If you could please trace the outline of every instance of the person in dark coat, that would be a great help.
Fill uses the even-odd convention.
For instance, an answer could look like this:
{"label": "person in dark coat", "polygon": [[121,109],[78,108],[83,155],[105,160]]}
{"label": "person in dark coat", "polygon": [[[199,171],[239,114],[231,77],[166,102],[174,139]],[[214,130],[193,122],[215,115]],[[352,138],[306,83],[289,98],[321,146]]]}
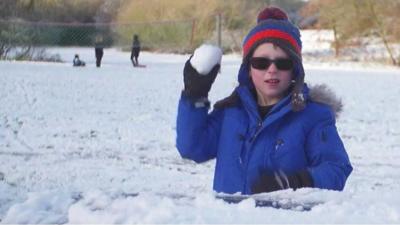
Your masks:
{"label": "person in dark coat", "polygon": [[188,59],[184,67],[184,86],[178,106],[176,146],[181,156],[199,163],[216,159],[213,189],[217,192],[250,194],[308,187],[335,190],[343,190],[347,179],[352,171],[352,166],[335,124],[335,115],[340,111],[341,103],[325,86],[310,88],[304,82],[304,71],[302,63],[300,32],[289,20],[285,12],[275,7],[268,7],[259,13],[256,25],[245,38],[243,44],[243,60],[238,73],[239,86],[235,88],[231,95],[215,104],[213,110],[209,113],[208,93],[221,65],[217,64],[208,74],[199,74]]}
{"label": "person in dark coat", "polygon": [[73,61],[73,65],[74,67],[85,66],[85,62],[80,59],[78,54],[75,54]]}
{"label": "person in dark coat", "polygon": [[135,34],[133,37],[132,47],[131,51],[131,55],[130,58],[134,67],[140,66],[139,65],[138,59],[141,48],[141,46],[138,35]]}
{"label": "person in dark coat", "polygon": [[96,67],[101,67],[101,62],[104,54],[103,50],[104,46],[103,41],[103,37],[101,35],[97,35],[95,41],[95,49],[96,63]]}

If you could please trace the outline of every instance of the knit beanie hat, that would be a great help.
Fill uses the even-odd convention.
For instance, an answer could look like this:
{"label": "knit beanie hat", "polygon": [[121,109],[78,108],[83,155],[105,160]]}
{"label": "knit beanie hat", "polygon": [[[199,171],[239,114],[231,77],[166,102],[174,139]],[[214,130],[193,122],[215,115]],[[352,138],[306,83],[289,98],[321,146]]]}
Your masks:
{"label": "knit beanie hat", "polygon": [[304,108],[305,102],[303,95],[304,77],[304,71],[302,63],[302,58],[301,54],[302,44],[300,37],[300,33],[298,28],[288,20],[288,16],[282,9],[275,7],[267,7],[258,14],[257,21],[257,25],[253,28],[252,28],[243,41],[243,63],[247,64],[255,49],[260,45],[264,43],[272,43],[278,46],[285,51],[292,60],[293,60],[294,64],[293,72],[295,81],[292,91],[291,101],[293,110],[298,111]]}

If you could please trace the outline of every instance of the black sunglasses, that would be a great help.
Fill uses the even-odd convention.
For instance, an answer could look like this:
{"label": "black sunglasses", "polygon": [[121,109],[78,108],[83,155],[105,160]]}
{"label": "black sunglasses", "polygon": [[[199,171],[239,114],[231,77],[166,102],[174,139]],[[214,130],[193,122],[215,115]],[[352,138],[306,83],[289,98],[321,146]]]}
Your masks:
{"label": "black sunglasses", "polygon": [[272,63],[274,63],[278,70],[285,70],[285,71],[293,69],[293,67],[294,65],[292,60],[288,58],[283,58],[271,59],[263,57],[254,57],[250,58],[250,65],[255,69],[261,70],[265,70],[269,68]]}

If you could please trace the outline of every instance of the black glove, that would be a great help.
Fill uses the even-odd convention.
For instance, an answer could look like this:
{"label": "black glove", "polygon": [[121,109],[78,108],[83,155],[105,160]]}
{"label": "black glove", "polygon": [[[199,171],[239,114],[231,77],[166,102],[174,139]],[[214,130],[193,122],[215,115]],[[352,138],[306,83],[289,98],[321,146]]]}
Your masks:
{"label": "black glove", "polygon": [[281,171],[276,172],[272,173],[263,173],[260,177],[258,181],[253,185],[251,190],[253,194],[265,192],[271,192],[291,188],[295,190],[298,188],[309,187],[313,187],[313,181],[311,176],[307,170],[303,170],[292,175],[288,176]]}
{"label": "black glove", "polygon": [[186,63],[183,71],[184,75],[184,89],[182,93],[184,95],[194,102],[202,98],[207,98],[208,94],[220,68],[220,64],[215,65],[210,72],[206,75],[202,75],[197,72],[193,67],[190,62],[191,57]]}

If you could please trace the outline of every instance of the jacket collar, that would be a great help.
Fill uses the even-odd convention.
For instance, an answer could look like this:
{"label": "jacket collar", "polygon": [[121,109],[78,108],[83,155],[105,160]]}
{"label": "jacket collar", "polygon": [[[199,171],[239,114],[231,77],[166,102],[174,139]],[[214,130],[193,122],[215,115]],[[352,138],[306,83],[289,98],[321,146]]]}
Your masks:
{"label": "jacket collar", "polygon": [[[254,96],[247,85],[241,85],[235,89],[238,94],[242,104],[249,116],[252,123],[257,123],[263,120],[262,119],[259,114],[258,109],[257,102]],[[271,110],[268,115],[263,122],[264,126],[267,126],[269,124],[282,117],[291,111],[292,111],[291,100],[291,93],[278,102]],[[305,83],[303,90],[303,94],[306,101],[309,97],[309,89]]]}

